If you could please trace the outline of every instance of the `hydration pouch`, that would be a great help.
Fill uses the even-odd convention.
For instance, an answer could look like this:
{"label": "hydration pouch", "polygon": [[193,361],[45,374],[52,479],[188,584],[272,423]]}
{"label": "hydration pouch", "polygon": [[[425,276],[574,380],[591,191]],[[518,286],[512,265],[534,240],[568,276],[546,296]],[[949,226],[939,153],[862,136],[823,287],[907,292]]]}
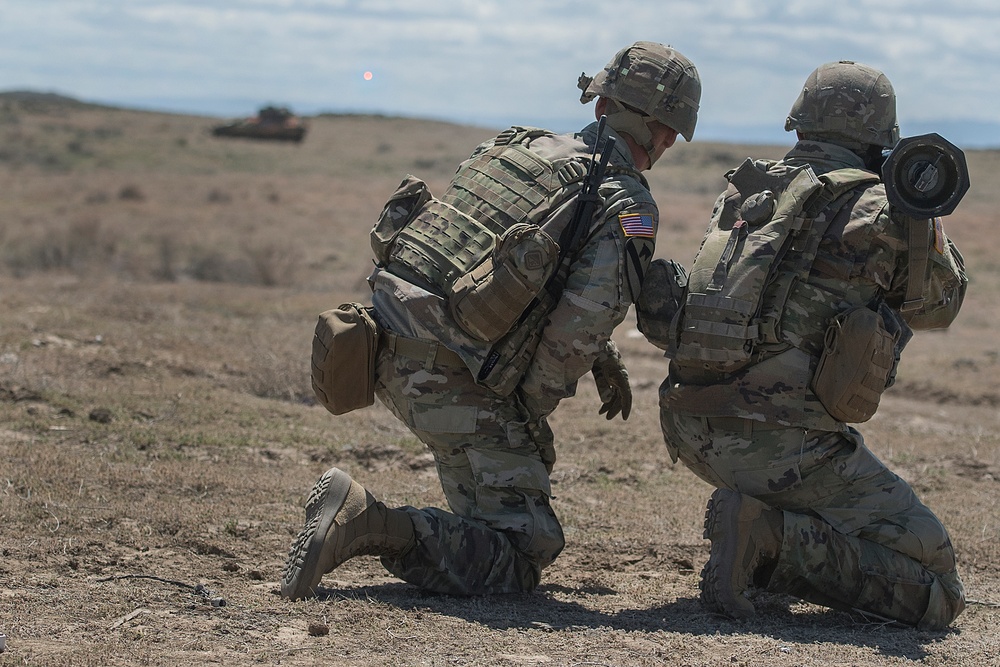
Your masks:
{"label": "hydration pouch", "polygon": [[375,366],[379,333],[378,326],[372,315],[372,309],[357,303],[347,303],[319,314],[312,345],[311,376],[313,390],[319,402],[334,415],[340,415],[356,409],[371,406],[374,402]]}
{"label": "hydration pouch", "polygon": [[410,223],[432,196],[425,182],[415,176],[407,175],[386,203],[376,223],[370,233],[370,240],[377,266],[383,267],[387,265],[395,240],[404,227]]}
{"label": "hydration pouch", "polygon": [[811,388],[831,416],[840,421],[848,423],[861,423],[871,418],[877,410],[881,395],[893,379],[896,362],[895,348],[900,332],[890,333],[879,313],[865,306],[860,306],[844,312],[833,319],[826,330],[824,349],[812,380]]}
{"label": "hydration pouch", "polygon": [[556,270],[559,260],[559,245],[544,231],[534,224],[518,223],[509,228],[497,240],[494,250],[484,261],[454,282],[448,300],[452,318],[470,336],[484,342],[496,341],[511,330]]}

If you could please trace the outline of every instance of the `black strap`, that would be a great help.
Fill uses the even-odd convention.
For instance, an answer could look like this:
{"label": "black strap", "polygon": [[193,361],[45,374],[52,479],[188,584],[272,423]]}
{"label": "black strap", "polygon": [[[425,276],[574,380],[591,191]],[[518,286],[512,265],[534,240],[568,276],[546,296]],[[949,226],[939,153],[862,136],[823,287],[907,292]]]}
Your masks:
{"label": "black strap", "polygon": [[930,233],[930,227],[934,221],[914,219],[904,215],[903,220],[908,227],[908,279],[903,303],[899,310],[904,313],[916,310],[922,307],[924,299],[923,293],[924,285],[924,277],[929,257]]}
{"label": "black strap", "polygon": [[[606,116],[602,116],[598,122],[597,135],[593,148],[587,173],[577,198],[573,216],[561,233],[559,239],[559,267],[547,284],[545,288],[549,293],[558,298],[568,279],[569,267],[582,242],[587,236],[594,214],[604,203],[599,194],[599,187],[604,177],[615,143],[614,137],[609,136],[604,139],[604,143],[599,161],[597,155],[606,124]],[[530,305],[526,312],[531,310]]]}

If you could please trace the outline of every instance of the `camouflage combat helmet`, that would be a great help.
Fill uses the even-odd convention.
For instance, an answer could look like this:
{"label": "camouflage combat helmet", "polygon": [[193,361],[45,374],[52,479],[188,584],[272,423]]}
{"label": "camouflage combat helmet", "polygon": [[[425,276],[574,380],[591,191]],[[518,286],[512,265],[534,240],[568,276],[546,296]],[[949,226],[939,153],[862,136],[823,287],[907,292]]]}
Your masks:
{"label": "camouflage combat helmet", "polygon": [[821,65],[809,75],[786,120],[785,131],[797,130],[805,134],[831,139],[845,144],[850,148],[862,148],[872,145],[891,148],[900,140],[896,112],[895,95],[892,85],[884,74],[878,70],[852,61],[839,61]]}
{"label": "camouflage combat helmet", "polygon": [[616,130],[627,133],[651,153],[651,134],[645,123],[651,120],[656,120],[675,130],[688,141],[692,139],[696,124],[701,92],[701,82],[696,68],[690,60],[674,49],[655,42],[640,41],[619,51],[603,70],[592,77],[582,74],[577,85],[582,90],[581,103],[588,103],[599,95],[617,103],[608,114],[608,123]]}

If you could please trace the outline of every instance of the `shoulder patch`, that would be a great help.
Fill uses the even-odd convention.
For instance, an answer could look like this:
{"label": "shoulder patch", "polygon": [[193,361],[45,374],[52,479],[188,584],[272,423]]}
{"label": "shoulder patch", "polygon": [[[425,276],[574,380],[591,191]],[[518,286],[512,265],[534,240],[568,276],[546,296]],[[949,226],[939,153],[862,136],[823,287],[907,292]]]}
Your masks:
{"label": "shoulder patch", "polygon": [[626,237],[651,238],[655,238],[655,221],[653,213],[630,212],[620,213],[618,217],[619,222]]}
{"label": "shoulder patch", "polygon": [[638,299],[646,272],[652,260],[655,248],[655,242],[652,238],[638,237],[633,237],[626,240],[625,245],[624,286],[627,291],[626,298],[629,303],[633,303]]}

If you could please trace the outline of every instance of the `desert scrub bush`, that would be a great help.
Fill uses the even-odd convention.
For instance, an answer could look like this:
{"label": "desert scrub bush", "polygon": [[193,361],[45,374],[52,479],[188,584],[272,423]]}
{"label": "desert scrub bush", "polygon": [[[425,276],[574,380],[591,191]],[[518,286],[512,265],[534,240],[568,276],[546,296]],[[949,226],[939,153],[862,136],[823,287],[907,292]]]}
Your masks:
{"label": "desert scrub bush", "polygon": [[[222,282],[271,287],[294,285],[302,259],[301,250],[289,243],[266,241],[262,242],[243,242],[237,254],[227,254],[223,250],[198,246],[191,248],[188,252],[187,268],[182,272],[194,279],[209,282]],[[171,266],[176,266],[176,248],[161,244],[161,275],[171,275],[174,271],[163,271],[163,262],[168,260]]]}
{"label": "desert scrub bush", "polygon": [[155,238],[156,254],[156,259],[151,265],[151,277],[158,280],[169,282],[175,282],[178,278],[178,260],[180,244],[173,234],[161,234]]}
{"label": "desert scrub bush", "polygon": [[126,184],[119,190],[118,197],[120,200],[127,201],[143,201],[147,198],[140,187],[134,184]]}
{"label": "desert scrub bush", "polygon": [[195,246],[188,249],[185,265],[184,274],[195,280],[209,282],[231,282],[248,284],[252,281],[250,277],[251,269],[246,261],[237,257],[230,257],[220,249],[200,246]]}
{"label": "desert scrub bush", "polygon": [[227,204],[231,203],[233,199],[230,193],[218,188],[212,188],[207,195],[207,200],[209,203],[220,204]]}
{"label": "desert scrub bush", "polygon": [[304,361],[305,353],[281,353],[251,345],[255,352],[250,359],[250,365],[243,379],[244,390],[257,397],[312,405],[315,401],[309,378],[308,360]]}
{"label": "desert scrub bush", "polygon": [[288,286],[294,284],[296,273],[303,260],[301,251],[290,243],[275,241],[264,241],[264,242],[244,244],[243,251],[255,273],[258,284],[266,286]]}
{"label": "desert scrub bush", "polygon": [[3,264],[16,275],[21,276],[35,272],[58,270],[79,272],[111,266],[118,255],[118,244],[114,235],[105,231],[100,220],[93,217],[83,217],[61,225],[33,226],[24,237],[9,240],[3,244],[4,251]]}

